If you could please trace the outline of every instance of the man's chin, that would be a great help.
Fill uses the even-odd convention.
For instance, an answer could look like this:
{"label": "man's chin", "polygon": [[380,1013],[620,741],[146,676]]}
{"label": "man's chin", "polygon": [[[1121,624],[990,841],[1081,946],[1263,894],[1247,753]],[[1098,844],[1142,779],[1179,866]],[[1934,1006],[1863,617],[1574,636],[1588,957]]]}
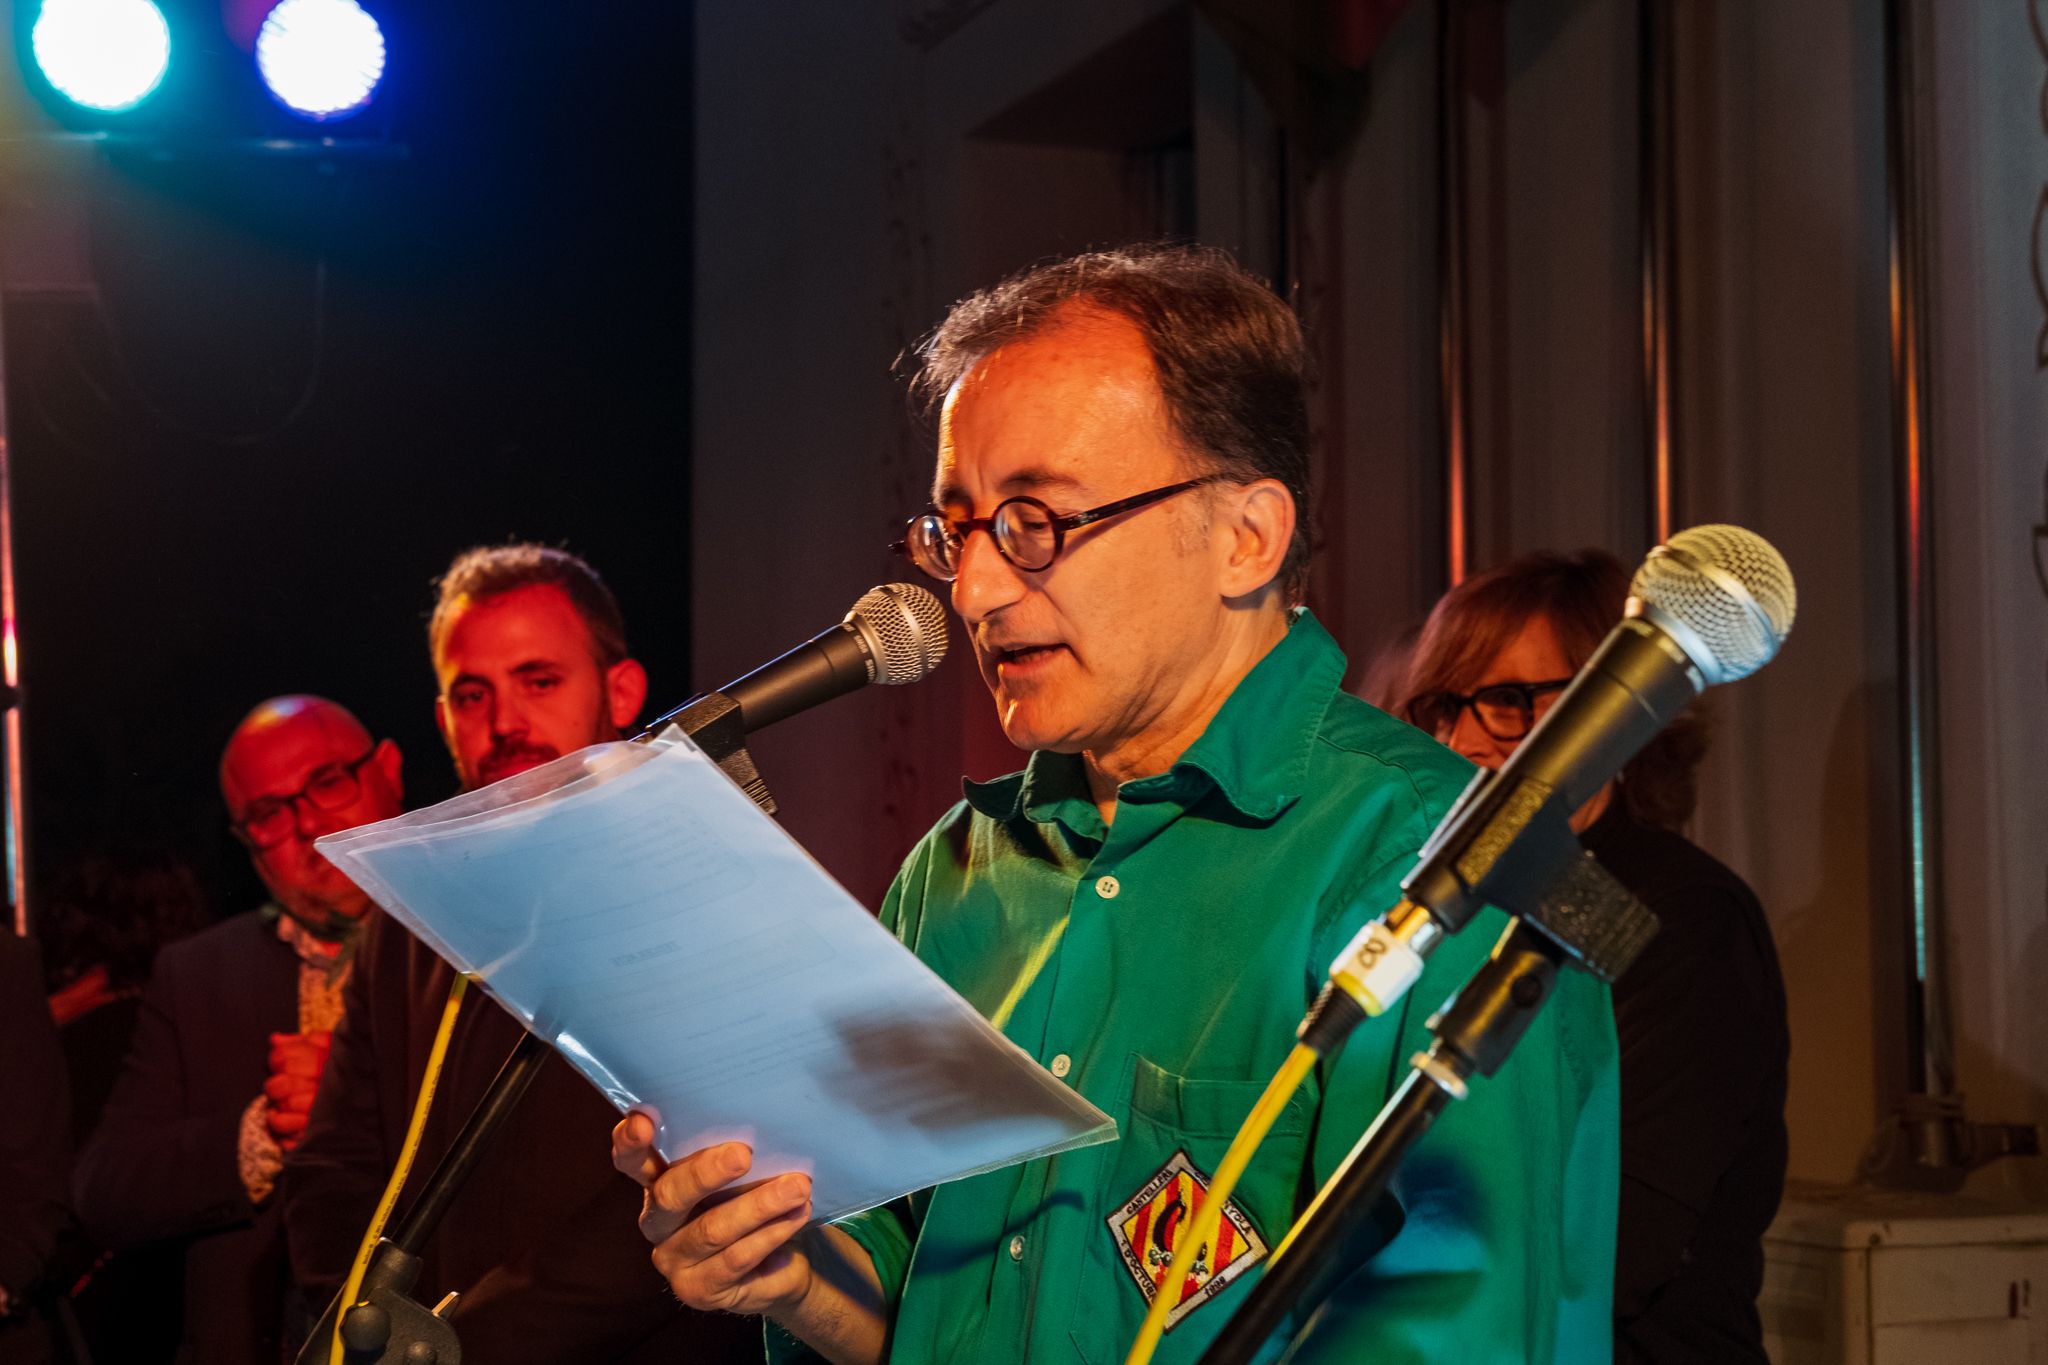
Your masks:
{"label": "man's chin", "polygon": [[325,898],[309,898],[301,896],[288,901],[280,901],[280,905],[290,917],[320,938],[335,941],[349,937],[360,923],[372,904],[367,897],[345,900],[329,900]]}
{"label": "man's chin", "polygon": [[1064,726],[1030,705],[1009,701],[999,712],[998,720],[1006,738],[1016,747],[1027,752],[1047,752],[1080,753],[1089,746],[1086,737],[1074,733],[1072,727]]}

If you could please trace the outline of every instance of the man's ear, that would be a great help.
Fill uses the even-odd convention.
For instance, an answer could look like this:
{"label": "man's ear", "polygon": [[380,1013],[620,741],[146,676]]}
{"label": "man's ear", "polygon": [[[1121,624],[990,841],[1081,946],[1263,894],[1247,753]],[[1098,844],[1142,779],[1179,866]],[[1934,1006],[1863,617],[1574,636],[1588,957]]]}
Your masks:
{"label": "man's ear", "polygon": [[1219,588],[1225,598],[1242,598],[1258,592],[1276,579],[1294,538],[1297,514],[1292,495],[1280,481],[1266,477],[1228,492],[1222,500],[1223,559],[1220,568]]}
{"label": "man's ear", "polygon": [[434,718],[436,730],[442,737],[451,754],[457,754],[453,725],[448,710],[445,696],[436,696],[434,703]]}
{"label": "man's ear", "polygon": [[385,739],[378,744],[372,762],[388,784],[393,795],[402,805],[403,801],[402,766],[402,754],[393,740]]}
{"label": "man's ear", "polygon": [[614,728],[623,733],[634,723],[643,708],[648,690],[648,682],[644,667],[636,660],[629,658],[612,665],[606,672],[605,683],[609,718]]}

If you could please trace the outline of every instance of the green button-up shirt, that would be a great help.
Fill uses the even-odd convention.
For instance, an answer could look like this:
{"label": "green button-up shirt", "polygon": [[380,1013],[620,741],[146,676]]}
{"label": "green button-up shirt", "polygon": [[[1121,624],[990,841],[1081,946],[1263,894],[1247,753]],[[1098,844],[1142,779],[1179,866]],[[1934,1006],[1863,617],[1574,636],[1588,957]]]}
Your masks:
{"label": "green button-up shirt", "polygon": [[[1121,1361],[1148,1306],[1135,1271],[1172,1242],[1167,1230],[1186,1212],[1177,1156],[1206,1182],[1277,1065],[1336,954],[1362,924],[1394,903],[1417,850],[1469,778],[1470,766],[1420,732],[1341,692],[1342,651],[1306,612],[1242,682],[1201,737],[1168,772],[1122,785],[1113,824],[1104,826],[1076,756],[1039,752],[1022,773],[976,785],[914,850],[885,899],[883,922],[1014,1041],[1118,1121],[1120,1140],[950,1183],[840,1223],[872,1256],[893,1313],[888,1359],[895,1362]],[[1606,988],[1570,971],[1503,1071],[1447,1111],[1406,1161],[1393,1186],[1405,1219],[1389,1243],[1358,1249],[1326,1313],[1305,1333],[1295,1361],[1599,1362],[1608,1359],[1618,1160],[1618,1057]],[[1219,1238],[1218,1257],[1245,1261],[1227,1287],[1168,1331],[1155,1360],[1195,1361],[1263,1269],[1262,1258],[1370,1123],[1428,1039],[1424,1019],[1478,969],[1507,920],[1492,910],[1440,945],[1402,1008],[1363,1025],[1293,1098],[1237,1189],[1245,1225]],[[771,1355],[794,1345],[770,1326]]]}

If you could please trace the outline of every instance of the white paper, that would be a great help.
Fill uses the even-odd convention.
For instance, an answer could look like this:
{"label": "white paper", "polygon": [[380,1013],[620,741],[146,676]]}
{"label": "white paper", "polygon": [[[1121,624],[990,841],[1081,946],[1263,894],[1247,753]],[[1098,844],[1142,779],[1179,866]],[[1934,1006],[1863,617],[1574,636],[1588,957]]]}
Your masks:
{"label": "white paper", "polygon": [[815,1216],[827,1221],[951,1179],[1115,1137],[1115,1123],[1013,1045],[891,935],[686,738],[673,731],[656,743],[598,745],[427,809],[317,840],[317,846],[387,911],[571,1061],[622,1110],[638,1106],[658,1118],[657,1148],[670,1159],[726,1139],[751,1145],[756,1178],[798,1170],[812,1175]]}

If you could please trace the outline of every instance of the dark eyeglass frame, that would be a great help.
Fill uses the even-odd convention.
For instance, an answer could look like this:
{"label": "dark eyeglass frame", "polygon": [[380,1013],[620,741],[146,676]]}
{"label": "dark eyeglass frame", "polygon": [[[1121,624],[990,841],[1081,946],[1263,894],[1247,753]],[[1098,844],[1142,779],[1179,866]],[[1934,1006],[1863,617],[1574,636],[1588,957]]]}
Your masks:
{"label": "dark eyeglass frame", "polygon": [[[259,798],[259,802],[268,803],[261,819],[270,819],[280,812],[289,817],[289,824],[280,824],[277,838],[262,839],[255,834],[246,815],[243,820],[231,822],[229,828],[239,840],[252,849],[263,850],[278,847],[289,839],[297,829],[298,805],[302,801],[319,811],[331,813],[345,808],[361,795],[360,769],[374,757],[381,746],[374,743],[371,748],[356,760],[336,765],[325,765],[298,791],[285,795]],[[331,806],[312,794],[312,789],[331,778],[344,776],[348,779],[347,795],[336,798]]]}
{"label": "dark eyeglass frame", "polygon": [[[1574,677],[1533,682],[1513,681],[1493,683],[1466,694],[1445,690],[1425,693],[1410,700],[1403,709],[1408,722],[1434,734],[1455,729],[1458,716],[1469,707],[1482,730],[1495,739],[1505,742],[1518,741],[1526,737],[1535,724],[1536,700],[1569,687]],[[1490,694],[1506,694],[1514,699],[1507,703],[1522,716],[1521,729],[1512,733],[1502,733],[1487,723],[1485,710],[1479,703]],[[1427,713],[1439,711],[1450,718],[1447,723],[1431,719]],[[1496,700],[1487,704],[1499,707],[1502,701]]]}
{"label": "dark eyeglass frame", "polygon": [[[1211,474],[1155,489],[1072,514],[1058,515],[1039,498],[1026,495],[1011,497],[998,504],[988,517],[951,519],[936,507],[909,520],[904,536],[889,547],[929,575],[946,583],[956,579],[958,559],[968,537],[978,531],[986,532],[1005,561],[1021,571],[1035,573],[1047,570],[1060,558],[1067,532],[1144,507],[1194,488],[1223,480],[1227,475]],[[1018,505],[1033,507],[1043,514],[1052,532],[1052,548],[1042,564],[1024,564],[1012,555],[995,528],[1007,508]],[[914,547],[914,537],[928,523],[940,538],[950,537],[955,565],[953,573],[941,573],[918,555]]]}

